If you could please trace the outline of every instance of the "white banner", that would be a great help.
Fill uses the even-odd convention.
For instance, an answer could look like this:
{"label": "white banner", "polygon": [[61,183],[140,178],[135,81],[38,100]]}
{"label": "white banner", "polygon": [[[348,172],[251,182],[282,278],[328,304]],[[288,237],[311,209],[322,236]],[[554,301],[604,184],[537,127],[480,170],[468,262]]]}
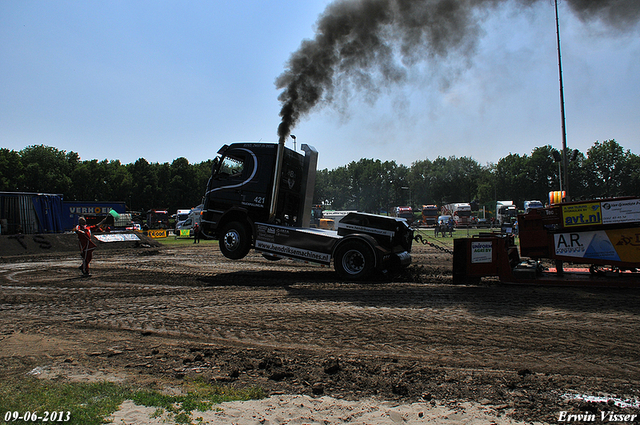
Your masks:
{"label": "white banner", "polygon": [[96,239],[102,242],[117,242],[134,241],[138,241],[140,240],[138,236],[134,234],[98,234],[100,235],[95,235]]}

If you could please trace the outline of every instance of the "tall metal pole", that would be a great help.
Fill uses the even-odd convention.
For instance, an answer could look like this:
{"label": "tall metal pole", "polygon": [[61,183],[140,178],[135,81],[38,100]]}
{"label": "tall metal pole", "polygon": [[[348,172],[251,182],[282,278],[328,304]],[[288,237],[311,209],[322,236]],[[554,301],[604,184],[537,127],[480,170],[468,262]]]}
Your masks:
{"label": "tall metal pole", "polygon": [[570,201],[569,188],[568,157],[566,141],[565,110],[565,106],[563,82],[563,78],[561,56],[558,7],[558,0],[555,0],[556,27],[557,33],[557,43],[558,59],[559,73],[560,95],[561,110],[562,132],[563,169],[564,175],[564,180],[565,200]]}

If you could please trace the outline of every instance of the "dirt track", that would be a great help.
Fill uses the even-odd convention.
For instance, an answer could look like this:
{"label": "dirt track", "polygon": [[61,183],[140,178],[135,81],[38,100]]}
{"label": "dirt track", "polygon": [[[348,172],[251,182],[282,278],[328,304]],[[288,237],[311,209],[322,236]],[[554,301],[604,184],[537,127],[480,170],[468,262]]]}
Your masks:
{"label": "dirt track", "polygon": [[559,411],[604,411],[618,408],[564,400],[563,393],[613,396],[640,399],[640,290],[630,289],[541,288],[530,286],[504,286],[491,281],[477,286],[458,286],[451,283],[451,256],[429,247],[414,245],[414,265],[392,281],[382,279],[368,284],[339,283],[333,269],[287,261],[271,262],[256,254],[236,263],[222,257],[214,244],[173,248],[133,248],[125,250],[100,250],[95,254],[91,279],[79,277],[77,252],[16,258],[0,261],[0,362],[5,365],[0,376],[24,374],[39,366],[43,375],[73,377],[80,379],[118,379],[168,385],[193,374],[239,386],[260,385],[270,393],[321,394],[353,399],[368,396],[407,401],[426,400],[476,400],[520,419],[556,422]]}

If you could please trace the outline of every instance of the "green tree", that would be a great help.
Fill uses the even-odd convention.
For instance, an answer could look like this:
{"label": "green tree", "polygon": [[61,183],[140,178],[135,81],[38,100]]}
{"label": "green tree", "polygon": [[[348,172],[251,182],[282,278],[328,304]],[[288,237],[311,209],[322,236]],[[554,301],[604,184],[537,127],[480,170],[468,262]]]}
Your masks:
{"label": "green tree", "polygon": [[621,195],[634,196],[640,196],[640,156],[631,153],[628,155],[626,167],[628,171],[627,178],[623,179],[621,187]]}
{"label": "green tree", "polygon": [[100,163],[96,160],[82,162],[75,168],[71,174],[71,179],[72,183],[69,193],[68,199],[80,201],[91,201],[106,200],[107,184],[105,178],[106,170],[103,163]]}
{"label": "green tree", "polygon": [[356,209],[356,200],[351,191],[351,181],[349,172],[346,166],[342,166],[333,170],[329,175],[329,186],[326,191],[328,203],[332,205],[335,210]]}
{"label": "green tree", "polygon": [[105,159],[104,163],[106,187],[108,199],[114,201],[123,201],[130,205],[131,201],[130,197],[133,183],[131,174],[125,165],[121,164],[120,160],[112,160],[107,163]]}
{"label": "green tree", "polygon": [[526,158],[526,172],[523,184],[517,205],[522,207],[524,200],[539,200],[544,203],[548,197],[550,191],[559,189],[559,183],[557,170],[557,164],[555,163],[553,154],[554,148],[549,145],[537,147],[532,151],[531,157]]}
{"label": "green tree", "polygon": [[510,200],[517,203],[523,201],[523,187],[528,186],[526,168],[528,160],[525,154],[524,158],[518,154],[510,154],[503,158],[497,163],[495,172],[496,194],[497,200]]}
{"label": "green tree", "polygon": [[332,201],[330,193],[330,184],[329,180],[330,172],[328,169],[317,170],[314,189],[313,205],[322,205],[326,206],[332,204]]}
{"label": "green tree", "polygon": [[55,148],[42,145],[29,146],[20,151],[21,161],[24,167],[24,177],[21,191],[55,193],[64,194],[69,192],[71,187],[71,174],[75,168],[79,163],[79,158],[78,153],[62,151]]}
{"label": "green tree", "polygon": [[196,206],[192,204],[192,193],[196,184],[195,177],[195,171],[186,158],[181,157],[174,160],[170,166],[170,178],[167,196],[170,209],[175,209]]}
{"label": "green tree", "polygon": [[430,201],[440,205],[455,202],[469,202],[477,197],[478,191],[478,182],[482,173],[482,167],[474,160],[468,157],[457,158],[453,156],[448,158],[439,157],[431,163],[426,162],[420,163],[421,169],[418,174],[429,181],[426,188],[431,194]]}
{"label": "green tree", "polygon": [[0,191],[16,191],[21,190],[24,178],[24,169],[20,155],[18,152],[4,148],[0,148]]}
{"label": "green tree", "polygon": [[130,201],[130,209],[144,212],[155,207],[155,193],[157,186],[157,175],[155,169],[143,158],[139,158],[136,162],[127,166],[127,168],[131,176],[132,182]]}
{"label": "green tree", "polygon": [[594,145],[587,151],[587,158],[584,165],[588,172],[587,188],[594,197],[608,197],[619,196],[622,192],[623,180],[633,173],[627,168],[629,163],[630,156],[630,152],[623,149],[614,139],[602,142],[596,141]]}
{"label": "green tree", "polygon": [[433,191],[433,182],[434,176],[431,174],[433,173],[432,162],[428,159],[416,161],[412,164],[408,172],[408,179],[410,183],[413,197],[416,206],[419,206],[427,204],[433,204],[437,203]]}

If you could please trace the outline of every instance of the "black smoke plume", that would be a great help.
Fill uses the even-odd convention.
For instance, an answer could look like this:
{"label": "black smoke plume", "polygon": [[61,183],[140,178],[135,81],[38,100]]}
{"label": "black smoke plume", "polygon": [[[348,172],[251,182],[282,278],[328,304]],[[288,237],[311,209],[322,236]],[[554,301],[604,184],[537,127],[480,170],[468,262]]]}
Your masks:
{"label": "black smoke plume", "polygon": [[[320,103],[331,102],[337,84],[346,81],[358,88],[375,91],[377,85],[398,83],[405,79],[407,68],[420,61],[444,60],[451,55],[472,56],[481,33],[481,23],[494,9],[508,3],[524,8],[542,2],[553,4],[553,0],[337,0],[329,5],[318,19],[315,39],[304,40],[288,61],[285,71],[276,80],[277,89],[283,89],[278,99],[283,104],[280,114],[282,121],[278,128],[278,135],[281,140],[286,139],[301,117],[308,113]],[[635,27],[640,19],[640,0],[562,0],[568,4],[573,12],[583,21],[599,21],[613,29],[627,30]]]}

